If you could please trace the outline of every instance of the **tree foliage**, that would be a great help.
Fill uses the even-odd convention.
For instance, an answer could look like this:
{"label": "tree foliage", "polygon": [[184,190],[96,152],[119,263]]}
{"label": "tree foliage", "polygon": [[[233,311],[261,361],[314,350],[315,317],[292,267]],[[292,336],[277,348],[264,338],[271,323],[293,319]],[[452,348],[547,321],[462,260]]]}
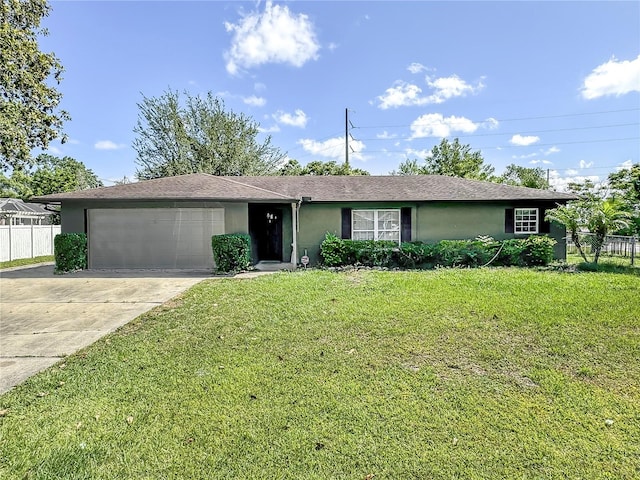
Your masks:
{"label": "tree foliage", "polygon": [[420,174],[429,175],[439,175],[459,177],[480,180],[490,180],[495,169],[490,165],[485,163],[480,151],[472,151],[470,145],[461,144],[458,138],[450,142],[445,138],[441,141],[439,145],[435,145],[425,160],[425,164],[419,165],[417,160],[408,160],[400,164],[398,172],[392,172],[392,174],[408,175],[416,175]]}
{"label": "tree foliage", "polygon": [[541,189],[549,189],[549,184],[546,178],[546,171],[539,167],[533,168],[519,166],[515,164],[509,164],[506,168],[504,173],[495,179],[497,183],[502,183],[510,185]]}
{"label": "tree foliage", "polygon": [[580,232],[587,231],[594,235],[590,245],[594,256],[593,263],[597,264],[607,236],[619,229],[628,226],[629,214],[620,208],[619,204],[615,200],[601,198],[594,194],[581,197],[580,199],[547,211],[546,220],[555,221],[565,226],[580,254],[584,260],[588,261],[580,236]]}
{"label": "tree foliage", "polygon": [[103,186],[103,184],[92,170],[88,169],[83,163],[70,157],[59,158],[46,154],[41,154],[34,160],[35,166],[32,170],[18,168],[13,170],[11,177],[0,175],[0,194],[4,197],[20,198],[27,201],[31,196],[37,196],[81,190]]}
{"label": "tree foliage", "polygon": [[630,169],[625,169],[615,172],[609,174],[608,180],[611,196],[615,201],[619,203],[621,209],[629,213],[630,219],[630,225],[625,229],[620,230],[618,233],[626,235],[640,234],[640,163],[632,165]]}
{"label": "tree foliage", "polygon": [[368,171],[357,168],[353,168],[347,164],[338,164],[334,161],[329,161],[325,162],[319,161],[313,161],[304,166],[302,166],[297,160],[291,159],[277,172],[281,175],[314,175],[319,176],[336,175],[340,176],[351,175],[355,176],[366,175],[370,175]]}
{"label": "tree foliage", "polygon": [[31,150],[38,147],[46,149],[50,141],[61,136],[63,142],[67,139],[62,133],[63,122],[69,119],[68,113],[58,108],[62,96],[49,81],[60,82],[63,68],[54,53],[44,53],[40,51],[37,39],[37,35],[46,35],[47,31],[40,28],[41,19],[48,15],[50,8],[45,0],[2,0],[0,8],[0,163],[3,171],[33,164]]}
{"label": "tree foliage", "polygon": [[137,153],[136,163],[140,167],[135,174],[140,180],[193,173],[207,173],[215,175],[266,175],[275,173],[284,156],[279,149],[271,145],[271,137],[267,136],[261,143],[258,139],[260,125],[247,116],[226,110],[224,102],[210,92],[205,96],[193,96],[186,92],[183,103],[178,92],[169,90],[158,97],[143,97],[143,101],[138,104],[139,110],[138,121],[134,131],[138,135],[132,146]]}

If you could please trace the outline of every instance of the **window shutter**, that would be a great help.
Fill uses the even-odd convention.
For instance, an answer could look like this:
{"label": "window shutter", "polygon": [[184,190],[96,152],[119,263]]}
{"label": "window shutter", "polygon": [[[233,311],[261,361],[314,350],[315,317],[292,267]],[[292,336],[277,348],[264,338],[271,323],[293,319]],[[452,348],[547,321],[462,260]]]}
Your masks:
{"label": "window shutter", "polygon": [[546,234],[550,233],[550,222],[546,221],[545,219],[546,209],[542,207],[541,206],[538,210],[539,220],[538,218],[539,226],[539,233]]}
{"label": "window shutter", "polygon": [[412,231],[411,222],[411,207],[402,207],[401,210],[401,242],[411,242],[411,229]]}
{"label": "window shutter", "polygon": [[341,239],[351,239],[351,208],[342,208],[342,224]]}
{"label": "window shutter", "polygon": [[505,209],[505,233],[513,233],[514,231],[514,209],[512,208],[508,208],[510,209]]}

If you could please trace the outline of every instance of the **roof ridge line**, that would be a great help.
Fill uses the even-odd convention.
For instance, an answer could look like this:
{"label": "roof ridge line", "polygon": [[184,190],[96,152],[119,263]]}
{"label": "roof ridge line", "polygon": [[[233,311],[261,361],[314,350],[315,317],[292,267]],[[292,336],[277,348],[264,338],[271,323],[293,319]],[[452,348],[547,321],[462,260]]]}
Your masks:
{"label": "roof ridge line", "polygon": [[[273,194],[288,200],[292,199],[292,197],[288,196],[259,187],[241,182],[234,180],[231,178],[227,176],[218,176],[218,178],[220,178],[230,182],[233,183],[258,190],[261,191],[266,192],[270,194]],[[213,176],[215,175],[207,174]]]}

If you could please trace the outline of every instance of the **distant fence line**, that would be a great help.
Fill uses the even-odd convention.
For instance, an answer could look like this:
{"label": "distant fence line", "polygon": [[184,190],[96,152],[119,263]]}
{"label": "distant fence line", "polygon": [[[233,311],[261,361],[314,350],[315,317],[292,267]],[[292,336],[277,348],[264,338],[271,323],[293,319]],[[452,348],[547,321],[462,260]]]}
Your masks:
{"label": "distant fence line", "polygon": [[[629,258],[633,264],[638,255],[638,245],[640,241],[637,237],[631,236],[607,235],[601,250],[601,256],[612,256]],[[593,245],[595,238],[595,234],[589,233],[580,233],[579,236],[581,247],[586,255],[593,254]],[[575,254],[579,253],[576,246],[569,236],[567,239],[567,253],[571,254]]]}
{"label": "distant fence line", "polygon": [[50,255],[54,255],[54,239],[57,234],[61,233],[61,227],[58,225],[6,225],[0,227],[0,261],[9,261],[19,259]]}

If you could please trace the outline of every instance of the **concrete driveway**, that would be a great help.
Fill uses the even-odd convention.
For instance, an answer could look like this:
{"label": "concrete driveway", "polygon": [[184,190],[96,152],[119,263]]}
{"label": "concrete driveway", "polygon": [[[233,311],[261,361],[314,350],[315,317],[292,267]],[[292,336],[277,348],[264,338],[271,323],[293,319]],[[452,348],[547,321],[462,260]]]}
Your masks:
{"label": "concrete driveway", "polygon": [[205,278],[212,278],[209,272],[174,271],[86,271],[65,275],[54,275],[52,265],[7,271],[0,271],[0,395],[34,374],[54,364],[62,358],[86,346],[152,308],[169,300]]}

